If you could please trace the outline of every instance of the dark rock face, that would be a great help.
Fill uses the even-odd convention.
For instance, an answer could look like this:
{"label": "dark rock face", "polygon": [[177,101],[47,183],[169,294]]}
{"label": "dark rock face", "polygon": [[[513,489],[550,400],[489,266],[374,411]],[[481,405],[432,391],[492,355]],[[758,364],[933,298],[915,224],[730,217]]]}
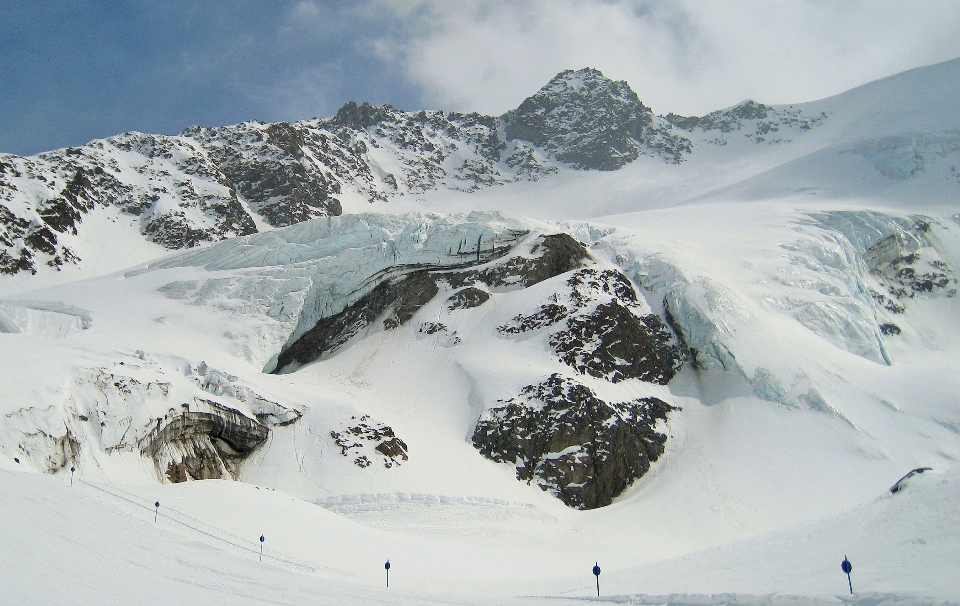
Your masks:
{"label": "dark rock face", "polygon": [[206,230],[194,227],[193,223],[181,212],[162,215],[147,222],[143,229],[144,233],[153,241],[169,249],[188,248],[208,240],[208,235]]}
{"label": "dark rock face", "polygon": [[462,340],[456,331],[451,331],[445,324],[437,322],[423,322],[418,331],[418,338],[422,338],[433,337],[434,344],[444,347],[452,347],[459,344]]}
{"label": "dark rock face", "polygon": [[205,399],[200,403],[210,412],[185,410],[162,425],[158,422],[158,428],[143,440],[142,452],[153,459],[159,472],[171,482],[181,482],[191,480],[235,478],[238,472],[240,462],[267,439],[269,432],[267,427],[237,411]]}
{"label": "dark rock face", "polygon": [[658,156],[677,164],[691,149],[690,141],[671,132],[671,125],[655,117],[650,109],[643,105],[627,83],[610,81],[594,68],[561,72],[537,93],[503,116],[508,140],[518,139],[528,141],[549,152],[560,161],[579,169],[615,170],[645,154]]}
{"label": "dark rock face", "polygon": [[480,306],[490,298],[490,293],[475,287],[466,287],[456,292],[447,299],[447,308],[451,310],[466,309]]}
{"label": "dark rock face", "polygon": [[434,322],[426,322],[421,325],[419,331],[421,334],[431,335],[447,331],[448,327],[442,323]]}
{"label": "dark rock face", "polygon": [[81,221],[81,216],[93,208],[93,200],[91,200],[91,183],[82,168],[76,171],[73,177],[65,186],[59,196],[48,201],[39,211],[40,218],[56,232],[77,234],[77,224]]}
{"label": "dark rock face", "polygon": [[913,237],[908,233],[899,233],[888,236],[868,249],[865,256],[872,273],[882,281],[891,297],[900,300],[912,298],[918,295],[942,294],[948,296],[955,294],[957,282],[952,270],[935,252],[922,250],[922,232]]}
{"label": "dark rock face", "polygon": [[568,316],[569,312],[568,307],[554,303],[542,305],[539,310],[530,315],[519,315],[514,318],[508,323],[498,327],[498,331],[502,334],[520,334],[555,325]]}
{"label": "dark rock face", "polygon": [[[650,464],[662,454],[666,437],[655,429],[673,408],[657,398],[645,398],[623,403],[607,403],[575,379],[554,374],[541,384],[526,386],[517,397],[499,401],[479,419],[473,437],[474,446],[490,459],[516,465],[517,478],[549,490],[569,506],[586,509],[604,506],[649,469]],[[587,267],[572,273],[561,288],[533,313],[519,315],[497,329],[504,337],[526,339],[541,331],[550,331],[546,339],[561,361],[580,373],[615,383],[632,378],[665,385],[679,370],[683,360],[680,345],[658,316],[646,313],[630,280],[616,269],[601,270]]]}
{"label": "dark rock face", "polygon": [[[101,202],[102,206],[117,205],[126,213],[140,217],[140,230],[151,240],[169,249],[189,248],[198,244],[257,232],[255,223],[238,199],[236,191],[214,155],[201,147],[197,141],[181,137],[128,133],[105,140],[92,142],[81,149],[83,160],[100,168],[107,182],[97,185],[98,189],[106,192],[108,197]],[[148,186],[125,183],[111,173],[121,170],[102,155],[110,146],[142,156],[145,162],[135,170],[145,178]],[[176,204],[163,208],[160,201],[174,199]],[[204,217],[202,223],[195,220],[196,215]]]}
{"label": "dark rock face", "polygon": [[679,370],[683,360],[682,349],[659,316],[642,313],[637,293],[627,277],[618,271],[587,268],[574,273],[567,281],[568,295],[564,298],[557,294],[554,301],[543,305],[533,314],[516,316],[510,323],[497,328],[503,335],[520,334],[558,325],[565,320],[564,328],[550,334],[549,343],[562,361],[579,372],[616,383],[628,379],[636,379],[661,384],[667,384]]}
{"label": "dark rock face", "polygon": [[900,327],[893,323],[881,323],[879,327],[881,334],[885,336],[896,336],[900,335],[902,331]]}
{"label": "dark rock face", "polygon": [[392,428],[383,424],[372,421],[369,416],[364,415],[359,418],[351,417],[351,425],[340,431],[331,431],[330,435],[341,451],[341,455],[345,457],[354,457],[353,463],[361,468],[368,468],[372,463],[368,454],[364,454],[367,446],[375,444],[374,449],[385,468],[389,469],[409,459],[407,445],[399,438],[395,434]]}
{"label": "dark rock face", "polygon": [[515,140],[515,150],[503,161],[507,166],[516,170],[518,178],[532,181],[536,181],[543,177],[558,173],[559,169],[545,158],[541,158],[534,147]]}
{"label": "dark rock face", "polygon": [[519,256],[511,258],[500,265],[473,272],[466,272],[448,276],[448,282],[457,287],[466,283],[481,282],[489,286],[506,287],[528,287],[581,266],[591,258],[585,246],[569,235],[562,233],[542,236],[540,241],[532,249],[532,257]]}
{"label": "dark rock face", "polygon": [[[35,257],[49,257],[47,264],[58,269],[65,263],[75,263],[80,259],[67,247],[60,242],[57,234],[76,234],[83,215],[93,208],[102,195],[82,168],[71,167],[72,174],[57,195],[36,206],[36,220],[32,221],[16,215],[6,206],[0,203],[0,259],[0,273],[13,274],[22,271],[36,272]],[[11,162],[7,163],[0,160],[0,200],[11,200],[17,189],[15,185],[3,177],[22,177],[23,173]],[[104,174],[101,169],[97,174]]]}
{"label": "dark rock face", "polygon": [[383,315],[388,314],[383,320],[384,329],[395,328],[410,319],[418,310],[438,293],[437,277],[426,271],[417,271],[380,283],[367,295],[337,314],[323,319],[278,356],[277,369],[282,369],[292,364],[302,365],[319,358],[325,353],[336,350]]}
{"label": "dark rock face", "polygon": [[340,202],[332,195],[340,192],[340,184],[329,174],[312,166],[304,159],[305,151],[315,147],[324,147],[329,137],[285,122],[279,122],[256,132],[229,127],[196,131],[195,137],[204,143],[228,180],[256,211],[273,226],[280,227],[323,216],[336,216],[342,213]]}
{"label": "dark rock face", "polygon": [[[16,215],[5,205],[0,204],[0,244],[5,249],[0,249],[0,273],[7,274],[14,274],[24,271],[36,272],[31,249],[38,250],[38,244],[31,240],[38,238],[44,241],[40,249],[47,250],[47,242],[55,240],[55,235],[48,233],[49,229],[42,227],[38,229],[32,227],[31,222]],[[17,251],[17,244],[23,245]],[[43,235],[36,234],[43,231]]]}
{"label": "dark rock face", "polygon": [[554,374],[541,384],[526,386],[518,396],[499,402],[478,421],[472,440],[475,447],[485,456],[495,461],[515,464],[518,480],[534,482],[544,490],[549,490],[569,506],[581,509],[591,509],[608,505],[636,479],[642,476],[664,451],[666,436],[657,431],[657,426],[675,408],[656,398],[644,398],[622,403],[609,403],[599,399],[593,391],[575,380]]}
{"label": "dark rock face", "polygon": [[[393,329],[407,322],[424,305],[438,294],[440,281],[469,292],[464,298],[486,299],[490,294],[470,285],[481,283],[491,286],[506,286],[524,288],[579,267],[589,259],[589,254],[581,244],[567,234],[543,235],[532,250],[533,257],[515,256],[495,265],[476,270],[412,269],[408,273],[382,281],[369,293],[337,314],[324,318],[279,354],[275,372],[311,362],[339,348],[380,318],[384,329]],[[488,261],[483,257],[477,263]]]}
{"label": "dark rock face", "polygon": [[355,101],[349,101],[340,108],[334,118],[329,121],[331,125],[358,130],[364,129],[375,126],[379,123],[389,121],[391,117],[390,110],[391,106],[377,107],[365,102],[358,106]]}
{"label": "dark rock face", "polygon": [[672,344],[673,337],[659,317],[653,314],[639,317],[617,301],[599,305],[590,313],[570,318],[567,323],[567,328],[551,335],[550,342],[562,361],[579,372],[608,380],[614,383],[633,378],[660,384],[667,384],[679,369],[681,358],[678,348]]}
{"label": "dark rock face", "polygon": [[[632,378],[665,385],[679,369],[682,357],[675,338],[656,315],[650,314],[628,278],[618,271],[583,267],[594,262],[585,247],[567,234],[537,236],[528,253],[492,260],[469,261],[479,267],[437,268],[389,268],[370,292],[342,311],[321,320],[279,355],[275,372],[286,372],[335,351],[378,321],[388,330],[406,323],[445,286],[459,289],[444,302],[451,311],[481,305],[490,297],[484,287],[521,289],[561,275],[558,290],[533,313],[520,315],[498,329],[505,338],[527,339],[543,329],[559,360],[578,372],[614,383]],[[517,477],[549,489],[571,507],[592,508],[607,505],[660,456],[666,437],[654,428],[673,408],[655,397],[620,403],[607,403],[578,381],[555,374],[542,383],[526,387],[517,397],[498,402],[477,424],[472,442],[485,457],[517,465]],[[376,456],[385,456],[384,466],[391,467],[406,447],[386,428],[377,428],[363,418],[356,424],[330,433],[344,456],[351,456],[356,466],[369,467]],[[455,347],[462,339],[440,321],[422,321],[415,336],[445,347]],[[362,451],[367,442],[379,442],[374,453]]]}
{"label": "dark rock face", "polygon": [[[62,241],[64,237],[78,235],[85,216],[95,208],[116,207],[126,214],[140,218],[140,230],[145,237],[168,248],[180,248],[256,231],[255,224],[216,165],[196,144],[183,138],[129,133],[105,140],[94,141],[80,148],[66,148],[27,158],[4,155],[0,160],[0,205],[9,212],[0,211],[0,264],[7,274],[22,271],[36,272],[39,261],[56,268],[81,261]],[[137,158],[132,166],[121,165],[114,156],[117,152]],[[16,215],[4,203],[15,199],[24,214]]]}

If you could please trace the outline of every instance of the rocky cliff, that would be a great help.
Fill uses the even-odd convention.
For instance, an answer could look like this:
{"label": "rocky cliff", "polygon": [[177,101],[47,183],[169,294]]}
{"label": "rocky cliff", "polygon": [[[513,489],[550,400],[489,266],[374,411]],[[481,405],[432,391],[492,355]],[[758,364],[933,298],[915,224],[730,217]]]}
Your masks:
{"label": "rocky cliff", "polygon": [[605,402],[588,387],[574,379],[553,374],[540,384],[526,386],[516,397],[500,401],[479,419],[472,439],[475,447],[489,459],[515,465],[517,478],[550,491],[568,505],[580,509],[591,509],[608,505],[633,481],[645,474],[663,452],[667,436],[657,428],[675,408],[657,398],[642,398],[626,402]]}

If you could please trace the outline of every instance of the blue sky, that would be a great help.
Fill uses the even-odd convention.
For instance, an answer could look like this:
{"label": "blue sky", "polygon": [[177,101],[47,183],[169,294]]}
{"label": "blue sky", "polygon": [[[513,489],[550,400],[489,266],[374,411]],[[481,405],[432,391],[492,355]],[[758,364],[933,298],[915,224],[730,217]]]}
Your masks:
{"label": "blue sky", "polygon": [[77,144],[128,130],[174,133],[191,124],[217,125],[255,118],[270,121],[331,115],[348,98],[417,108],[421,103],[419,88],[364,46],[364,30],[377,20],[330,2],[312,23],[292,14],[293,5],[269,2],[120,2],[76,1],[25,2],[13,1],[0,3],[0,72],[3,84],[0,93],[0,149],[21,154]]}
{"label": "blue sky", "polygon": [[330,116],[347,100],[389,103],[404,109],[436,108],[497,114],[516,106],[561,69],[592,66],[617,79],[626,79],[654,111],[700,114],[750,98],[771,103],[804,101],[824,97],[902,70],[960,56],[960,4],[952,0],[889,1],[885,0],[795,0],[789,3],[754,0],[412,0],[184,1],[0,0],[0,151],[26,155],[127,131],[175,133],[190,125],[221,125],[252,119],[271,121]]}

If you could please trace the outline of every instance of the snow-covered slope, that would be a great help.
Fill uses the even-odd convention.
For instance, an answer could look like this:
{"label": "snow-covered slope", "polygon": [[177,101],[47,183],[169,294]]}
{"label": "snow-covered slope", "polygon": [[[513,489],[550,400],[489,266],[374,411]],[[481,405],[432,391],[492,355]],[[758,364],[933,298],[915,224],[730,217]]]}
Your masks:
{"label": "snow-covered slope", "polygon": [[[4,461],[7,468],[47,470],[65,478],[69,464],[86,480],[149,484],[191,477],[234,477],[283,491],[371,525],[435,524],[438,516],[471,516],[470,503],[530,503],[533,509],[515,511],[521,518],[569,520],[582,533],[648,519],[603,548],[608,559],[640,564],[824,517],[877,496],[907,470],[925,465],[946,473],[960,452],[956,418],[958,309],[949,287],[893,295],[868,263],[875,241],[855,239],[872,226],[878,243],[892,224],[905,243],[917,221],[857,211],[812,214],[766,205],[700,207],[696,219],[679,209],[621,217],[617,228],[565,227],[589,244],[593,267],[622,271],[642,287],[642,307],[668,319],[691,352],[687,367],[665,387],[642,376],[621,381],[588,372],[593,350],[582,347],[574,365],[565,362],[552,337],[575,324],[540,312],[554,304],[571,311],[573,269],[531,285],[475,283],[489,298],[474,307],[459,308],[449,302],[458,289],[439,282],[437,292],[395,328],[384,330],[394,311],[387,310],[317,362],[287,374],[267,375],[260,370],[290,342],[305,318],[331,317],[375,287],[365,276],[397,279],[372,261],[385,255],[391,267],[443,270],[443,257],[463,272],[455,244],[476,233],[525,234],[499,259],[475,261],[469,272],[507,266],[511,258],[537,258],[528,245],[551,226],[481,214],[465,217],[372,215],[316,221],[223,244],[120,274],[31,293],[31,303],[11,301],[4,305],[81,318],[74,332],[4,334]],[[574,381],[608,404],[653,397],[676,408],[659,427],[666,448],[647,473],[593,517],[572,517],[551,494],[562,498],[570,484],[548,468],[528,487],[518,466],[488,461],[474,434],[479,421],[555,375]],[[269,432],[245,451],[223,432],[198,443],[166,429],[187,416],[225,410],[259,421]],[[955,257],[959,226],[930,218],[923,245],[915,243],[919,264]],[[462,508],[451,513],[422,513],[439,495]],[[878,320],[894,318],[901,334],[883,333]],[[886,311],[889,302],[903,308],[902,314]],[[732,232],[728,221],[751,228]],[[887,298],[870,296],[868,283]],[[354,262],[365,249],[371,260]],[[561,406],[581,402],[571,395]]]}
{"label": "snow-covered slope", "polygon": [[400,208],[457,211],[482,208],[507,210],[520,215],[551,219],[588,219],[645,209],[664,208],[684,203],[791,198],[794,205],[836,199],[851,201],[868,198],[872,203],[908,209],[934,203],[944,209],[955,208],[960,191],[960,151],[956,139],[960,130],[960,104],[956,92],[960,87],[960,59],[902,73],[820,101],[771,107],[750,101],[701,117],[664,116],[673,126],[672,134],[690,141],[691,152],[680,163],[667,165],[645,154],[615,172],[564,172],[534,184],[518,183],[465,195],[441,191],[402,197],[391,202]]}
{"label": "snow-covered slope", "polygon": [[[0,305],[0,457],[3,517],[23,520],[0,548],[13,601],[25,601],[42,574],[13,555],[24,550],[59,570],[106,534],[118,545],[83,563],[87,572],[46,586],[54,597],[107,565],[125,572],[77,593],[77,603],[95,603],[109,594],[133,601],[147,585],[191,604],[230,591],[238,600],[294,603],[320,592],[328,602],[528,602],[512,596],[590,596],[594,561],[602,566],[601,586],[624,604],[948,603],[960,599],[954,580],[960,426],[959,212],[949,174],[960,84],[960,61],[898,75],[821,102],[773,108],[750,102],[702,118],[656,117],[625,89],[591,71],[564,73],[497,125],[499,141],[534,141],[509,129],[536,129],[536,152],[558,174],[464,193],[442,188],[386,201],[395,214],[346,212],[236,237],[175,255],[133,246],[125,269],[99,276],[110,264],[65,266],[59,277],[8,275]],[[249,167],[258,133],[281,127],[252,124],[181,134],[179,142]],[[358,122],[367,138],[385,126],[371,106],[355,106],[323,124]],[[236,199],[259,231],[278,197],[239,193]],[[614,120],[598,127],[586,111],[591,86],[602,91]],[[123,220],[103,204],[76,225]],[[869,595],[845,597],[844,554],[854,562],[853,588]],[[376,592],[387,557],[394,563],[391,594]],[[267,563],[255,569],[260,532],[267,536]],[[900,492],[888,492],[899,477],[920,468]],[[45,518],[66,515],[37,543]],[[155,501],[161,505],[161,535],[152,528]],[[81,519],[94,531],[67,539]],[[690,151],[668,152],[664,145],[685,142]],[[283,136],[306,137],[302,122]],[[196,567],[216,580],[196,581]],[[387,144],[360,154],[386,154]]]}
{"label": "snow-covered slope", "polygon": [[[0,552],[0,597],[8,604],[63,603],[207,604],[227,601],[238,604],[548,604],[595,603],[591,566],[599,557],[603,602],[632,604],[785,606],[957,604],[953,579],[943,573],[957,557],[957,475],[922,473],[902,494],[878,494],[859,507],[815,524],[808,524],[661,563],[639,567],[619,565],[609,547],[614,536],[628,543],[631,525],[613,525],[594,520],[585,526],[544,516],[529,508],[490,500],[360,501],[345,515],[269,490],[238,483],[209,482],[149,488],[122,487],[60,481],[0,470],[0,510],[18,521],[8,525]],[[849,595],[839,563],[845,554],[853,563],[853,595]],[[384,561],[391,560],[390,589],[384,588]],[[259,562],[259,536],[265,536],[264,562]],[[152,504],[161,502],[156,523]]]}

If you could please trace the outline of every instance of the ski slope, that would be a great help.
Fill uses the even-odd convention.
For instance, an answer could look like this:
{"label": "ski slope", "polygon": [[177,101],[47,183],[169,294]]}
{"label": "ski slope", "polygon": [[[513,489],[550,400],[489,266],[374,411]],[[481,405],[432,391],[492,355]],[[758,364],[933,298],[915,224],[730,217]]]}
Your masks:
{"label": "ski slope", "polygon": [[[245,484],[197,483],[148,489],[63,482],[47,477],[3,471],[2,511],[9,523],[0,555],[3,603],[141,604],[230,602],[241,604],[565,604],[593,601],[592,556],[602,564],[601,587],[604,602],[636,604],[953,604],[953,579],[943,573],[942,560],[957,561],[958,477],[926,471],[898,495],[882,494],[857,507],[826,519],[645,566],[616,566],[601,546],[619,533],[617,527],[593,526],[597,536],[559,550],[544,549],[557,524],[536,530],[529,520],[510,523],[508,516],[456,516],[459,522],[425,531],[364,525],[284,494]],[[854,595],[846,594],[846,580],[839,569],[838,544],[853,563]],[[391,560],[391,588],[384,588],[383,561]],[[260,561],[257,538],[265,535],[264,561]],[[161,514],[154,523],[153,500],[159,498]],[[410,507],[397,518],[409,519],[418,513]],[[482,538],[495,534],[497,550]],[[503,531],[510,525],[527,536]]]}

